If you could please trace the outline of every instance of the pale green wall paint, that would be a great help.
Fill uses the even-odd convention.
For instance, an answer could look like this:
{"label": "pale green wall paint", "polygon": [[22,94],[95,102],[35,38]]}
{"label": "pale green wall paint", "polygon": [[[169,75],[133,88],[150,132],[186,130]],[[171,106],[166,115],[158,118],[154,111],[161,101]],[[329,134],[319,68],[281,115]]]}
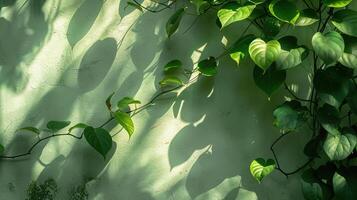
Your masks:
{"label": "pale green wall paint", "polygon": [[[96,178],[87,184],[91,200],[144,200],[229,199],[250,200],[258,198],[264,200],[302,200],[298,176],[294,176],[288,179],[276,172],[259,185],[249,174],[249,162],[257,157],[272,157],[268,147],[279,134],[272,126],[272,110],[281,100],[283,94],[277,94],[268,102],[265,95],[253,85],[251,63],[245,63],[238,69],[234,68],[234,63],[228,59],[222,59],[220,66],[220,72],[215,80],[203,79],[180,94],[176,101],[168,99],[160,101],[157,105],[135,116],[136,131],[130,142],[124,131],[114,138],[116,144],[110,161],[105,161],[84,142],[65,137],[53,139],[41,146],[27,159],[16,161],[0,161],[0,199],[24,199],[26,189],[31,180],[42,181],[50,177],[57,179],[60,189],[59,199],[65,199],[66,191],[89,177]],[[195,19],[187,15],[180,31],[170,40],[165,38],[164,25],[172,10],[157,14],[147,13],[142,14],[138,11],[123,10],[126,0],[106,0],[94,25],[85,37],[72,50],[66,39],[67,28],[72,15],[84,0],[48,0],[43,6],[44,15],[31,15],[26,6],[20,10],[23,1],[18,1],[15,8],[4,8],[1,14],[0,33],[6,32],[0,39],[0,58],[7,60],[1,64],[0,95],[0,121],[1,141],[7,148],[8,153],[14,153],[26,149],[33,140],[33,135],[14,133],[17,128],[30,125],[44,126],[47,120],[67,120],[99,124],[107,118],[104,101],[112,91],[116,91],[115,100],[125,96],[132,96],[145,102],[149,100],[157,90],[163,64],[174,58],[182,59],[189,68],[199,59],[212,55],[219,55],[223,50],[219,30],[215,27],[213,18],[203,18],[187,33],[183,34],[184,29]],[[113,64],[105,68],[102,58],[107,58],[109,52],[101,51],[96,53],[89,68],[79,68],[82,59],[87,50],[98,40],[114,38],[118,44],[127,32],[127,36],[118,50]],[[293,169],[306,160],[300,151],[304,143],[299,136],[290,136],[291,143],[281,142],[279,155],[284,168]],[[241,30],[241,25],[231,27],[230,37],[239,37],[235,33]],[[113,134],[121,127],[112,127]],[[15,186],[14,190],[9,190],[10,183]],[[300,80],[293,83],[304,82],[307,78]],[[24,23],[27,27],[22,29]]]}

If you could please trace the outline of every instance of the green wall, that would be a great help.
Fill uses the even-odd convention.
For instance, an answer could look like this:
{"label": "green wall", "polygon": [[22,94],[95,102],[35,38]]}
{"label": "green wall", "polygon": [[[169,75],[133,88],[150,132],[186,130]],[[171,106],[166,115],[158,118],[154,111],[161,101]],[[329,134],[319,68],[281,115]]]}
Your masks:
{"label": "green wall", "polygon": [[[41,182],[54,177],[59,187],[58,199],[68,199],[68,190],[85,183],[91,199],[96,200],[184,200],[188,199],[263,200],[301,200],[299,174],[288,179],[276,171],[259,185],[249,174],[249,162],[258,157],[271,157],[270,145],[280,133],[272,125],[272,111],[287,93],[281,91],[268,100],[264,94],[254,86],[251,63],[243,63],[239,68],[228,58],[223,58],[219,66],[219,73],[215,79],[201,79],[195,84],[177,94],[177,98],[167,97],[160,100],[157,104],[134,117],[136,130],[131,140],[123,131],[114,137],[115,145],[106,161],[84,142],[68,137],[55,138],[38,146],[28,158],[12,161],[0,160],[0,200],[25,199],[27,186],[34,180]],[[190,31],[184,32],[194,20],[195,16],[186,16],[178,34],[168,40],[165,35],[165,23],[173,10],[155,14],[128,9],[124,10],[126,0],[87,1],[85,5],[83,0],[30,0],[25,5],[19,0],[13,6],[2,8],[0,23],[0,140],[6,147],[6,154],[13,154],[24,151],[37,139],[32,133],[16,132],[19,127],[30,126],[44,127],[48,120],[69,120],[73,123],[84,122],[99,125],[108,118],[104,101],[109,94],[115,91],[114,101],[129,95],[146,103],[159,89],[158,82],[162,76],[162,65],[175,58],[183,60],[185,67],[191,68],[199,59],[219,55],[223,50],[226,37],[230,39],[238,38],[245,24],[238,24],[225,31],[223,36],[215,25],[214,17],[202,16]],[[304,142],[300,134],[290,136],[279,145],[281,164],[290,172],[306,160],[301,151]],[[310,67],[306,66],[291,72],[292,84],[301,84],[307,81],[307,77],[297,75]],[[95,22],[86,35],[72,48],[68,40],[75,41],[86,28],[86,22],[94,16]],[[74,32],[68,33],[69,24],[76,11],[81,5],[79,21],[73,25]],[[306,95],[306,87],[296,88],[300,95]],[[109,127],[114,134],[121,129],[113,124]],[[308,42],[311,36],[305,33],[304,37]]]}

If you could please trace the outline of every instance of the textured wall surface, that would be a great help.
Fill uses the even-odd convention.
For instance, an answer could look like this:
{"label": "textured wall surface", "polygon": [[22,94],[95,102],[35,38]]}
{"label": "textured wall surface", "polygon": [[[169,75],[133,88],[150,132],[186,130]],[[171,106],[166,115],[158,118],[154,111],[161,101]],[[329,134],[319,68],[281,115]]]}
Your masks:
{"label": "textured wall surface", "polygon": [[[286,92],[282,90],[269,100],[262,92],[254,86],[251,63],[244,63],[239,68],[226,56],[220,62],[219,73],[215,79],[200,79],[197,83],[178,93],[178,98],[162,98],[157,104],[134,117],[136,130],[131,140],[123,131],[114,137],[115,145],[110,155],[106,161],[82,140],[65,137],[54,138],[38,146],[30,156],[16,161],[0,161],[0,200],[25,199],[27,186],[34,180],[41,181],[54,177],[59,186],[59,199],[67,199],[68,191],[77,185],[85,183],[92,200],[182,200],[191,199],[214,200],[218,199],[233,200],[302,200],[298,174],[287,179],[276,171],[259,185],[249,174],[249,162],[258,157],[272,157],[269,146],[280,133],[272,125],[272,111],[282,100]],[[226,39],[238,38],[245,24],[236,24],[222,34],[215,25],[214,17],[202,16],[190,30],[184,31],[195,21],[195,16],[186,16],[178,34],[168,40],[165,35],[165,22],[174,10],[154,14],[128,9],[124,10],[126,0],[74,0],[32,0],[23,5],[23,1],[18,1],[11,7],[2,8],[0,22],[0,140],[6,147],[6,154],[16,154],[26,150],[37,138],[30,133],[16,133],[16,129],[25,126],[44,127],[48,120],[69,120],[73,123],[84,122],[99,125],[108,118],[104,101],[111,92],[115,91],[114,101],[128,95],[147,103],[159,89],[158,82],[162,76],[162,68],[165,63],[176,58],[183,60],[185,67],[190,68],[199,60],[211,55],[216,56],[223,52]],[[286,138],[294,142],[282,141],[278,148],[282,166],[289,171],[306,162],[301,150],[304,144],[301,135],[296,134]],[[307,78],[293,75],[308,70],[308,66],[289,72],[293,84],[306,82]],[[113,135],[121,129],[113,124],[108,127]],[[75,15],[78,19],[69,31],[69,24]],[[89,20],[96,20],[87,32]],[[306,41],[310,40],[310,35],[304,34]],[[77,42],[82,33],[84,37]],[[298,91],[306,91],[305,87]]]}

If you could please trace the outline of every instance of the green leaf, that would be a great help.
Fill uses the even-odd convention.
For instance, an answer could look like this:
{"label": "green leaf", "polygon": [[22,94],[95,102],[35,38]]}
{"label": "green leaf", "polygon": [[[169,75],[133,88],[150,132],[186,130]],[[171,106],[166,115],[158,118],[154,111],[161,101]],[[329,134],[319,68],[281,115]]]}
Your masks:
{"label": "green leaf", "polygon": [[333,106],[337,108],[341,105],[343,101],[349,92],[349,85],[350,79],[353,75],[353,71],[351,69],[340,66],[336,66],[332,67],[328,67],[327,69],[321,69],[317,71],[314,81],[315,87],[318,95],[322,101]]}
{"label": "green leaf", "polygon": [[345,47],[344,52],[340,58],[339,61],[341,64],[345,66],[353,69],[357,69],[357,38],[346,35],[342,35],[345,42]]}
{"label": "green leaf", "polygon": [[69,126],[71,122],[69,121],[49,121],[47,124],[47,128],[52,131],[58,131],[68,126],[68,124]]}
{"label": "green leaf", "polygon": [[334,13],[333,17],[331,20],[333,25],[340,31],[345,34],[352,36],[357,37],[357,12],[352,10],[347,9],[343,9]]}
{"label": "green leaf", "polygon": [[164,72],[168,72],[176,70],[181,68],[182,66],[182,62],[180,60],[174,59],[176,60],[173,60],[167,63],[164,67]]}
{"label": "green leaf", "polygon": [[226,4],[218,11],[217,15],[222,25],[222,29],[223,28],[235,22],[241,21],[248,18],[251,14],[256,6],[253,4],[240,5],[238,2],[231,2]]}
{"label": "green leaf", "polygon": [[293,68],[301,64],[302,62],[302,58],[303,56],[307,51],[308,50],[303,47],[299,47],[299,48],[288,50],[290,51],[282,50],[277,60],[276,61],[276,66],[278,70],[285,70]]}
{"label": "green leaf", "polygon": [[134,124],[132,120],[130,115],[127,113],[121,111],[117,111],[116,113],[115,111],[115,118],[118,123],[126,130],[129,136],[130,138],[134,132]]}
{"label": "green leaf", "polygon": [[179,78],[174,76],[169,76],[165,77],[163,80],[162,79],[159,83],[161,87],[171,86],[175,86],[173,87],[184,85],[183,81]]}
{"label": "green leaf", "polygon": [[284,103],[274,110],[273,114],[274,118],[274,125],[278,128],[284,131],[291,131],[295,130],[300,126],[306,121],[306,118],[307,108],[302,106],[300,102],[293,100],[294,101],[289,101]]}
{"label": "green leaf", "polygon": [[329,158],[329,159],[334,161],[337,160],[343,160],[347,158],[352,152],[356,146],[357,142],[357,137],[354,135],[348,133],[346,134],[342,134],[336,135],[328,134],[328,135],[323,145],[323,147],[324,151]]}
{"label": "green leaf", "polygon": [[90,126],[89,126],[84,129],[84,135],[86,140],[97,152],[101,154],[104,158],[105,159],[107,154],[110,150],[112,147],[112,138],[110,134],[105,129],[101,128],[94,128]]}
{"label": "green leaf", "polygon": [[339,115],[339,111],[334,107],[328,104],[324,104],[321,108],[319,108],[317,113],[317,117],[323,128],[328,132],[333,135],[340,135],[339,126],[339,125],[341,121]]}
{"label": "green leaf", "polygon": [[264,17],[263,27],[263,31],[265,36],[269,38],[273,38],[274,37],[280,32],[281,26],[281,22],[277,19],[273,17],[266,17],[265,19]]}
{"label": "green leaf", "polygon": [[71,19],[68,28],[67,34],[67,38],[71,47],[73,48],[77,43],[79,41],[87,34],[93,25],[103,5],[103,0],[92,0],[90,1],[84,1],[81,6],[77,9],[74,15]]}
{"label": "green leaf", "polygon": [[70,133],[75,129],[83,129],[89,126],[83,123],[79,123],[75,125],[70,128],[69,127],[68,133]]}
{"label": "green leaf", "polygon": [[308,26],[313,24],[320,20],[315,10],[311,9],[307,8],[309,9],[302,10],[299,17],[295,23],[295,26]]}
{"label": "green leaf", "polygon": [[292,1],[282,0],[273,0],[269,5],[269,10],[272,15],[282,21],[285,22],[293,24],[296,22],[300,14],[300,13],[296,6]]}
{"label": "green leaf", "polygon": [[1,143],[0,145],[0,155],[2,155],[5,149],[5,148]]}
{"label": "green leaf", "polygon": [[357,199],[357,176],[353,168],[350,169],[342,174],[341,172],[335,172],[335,173],[332,180],[333,184],[333,188],[336,196],[336,199],[341,200],[348,200]]}
{"label": "green leaf", "polygon": [[346,6],[352,2],[352,0],[323,0],[323,2],[326,6],[336,8],[341,8]]}
{"label": "green leaf", "polygon": [[314,50],[317,54],[325,63],[326,64],[330,64],[336,62],[342,55],[344,51],[345,46],[344,41],[341,35],[334,31],[333,31],[323,34],[319,32],[315,33],[312,39],[312,45]]}
{"label": "green leaf", "polygon": [[170,17],[166,24],[166,32],[168,37],[170,38],[177,30],[181,21],[185,10],[184,8],[180,8]]}
{"label": "green leaf", "polygon": [[203,60],[198,63],[198,70],[202,75],[207,76],[213,76],[217,74],[217,62],[215,58],[211,56],[207,59]]}
{"label": "green leaf", "polygon": [[245,58],[246,58],[247,55],[249,55],[249,46],[252,41],[256,38],[253,34],[249,34],[249,35],[244,36],[234,43],[230,49],[230,57],[239,65],[241,60]]}
{"label": "green leaf", "polygon": [[264,72],[263,70],[256,66],[255,66],[253,74],[254,80],[256,85],[268,95],[268,97],[272,97],[270,96],[278,89],[279,89],[284,82],[286,78],[286,71],[282,70],[276,70],[274,66],[268,69],[268,70]]}
{"label": "green leaf", "polygon": [[18,131],[27,131],[37,134],[35,135],[39,135],[41,131],[37,128],[35,127],[24,127],[17,130]]}
{"label": "green leaf", "polygon": [[301,181],[303,194],[305,200],[329,200],[331,197],[332,193],[329,189],[329,187],[316,177],[315,173],[313,169],[309,169],[305,171],[304,171],[301,177]]}
{"label": "green leaf", "polygon": [[258,66],[265,71],[273,62],[277,60],[281,51],[281,47],[279,42],[276,40],[272,40],[266,43],[266,42],[259,38],[253,40],[250,45],[249,48],[249,52],[250,56],[254,62]]}
{"label": "green leaf", "polygon": [[108,96],[105,102],[108,110],[111,112],[112,110],[111,111],[112,107],[111,100],[115,93],[114,92]]}
{"label": "green leaf", "polygon": [[123,110],[128,108],[129,105],[134,104],[140,104],[142,103],[138,100],[136,100],[130,97],[126,97],[122,98],[120,101],[118,101],[117,105],[120,111],[121,109],[123,112]]}
{"label": "green leaf", "polygon": [[249,0],[249,2],[251,2],[257,5],[261,4],[265,2],[265,0]]}
{"label": "green leaf", "polygon": [[253,160],[250,165],[250,171],[253,177],[260,183],[264,177],[265,177],[274,171],[275,167],[275,162],[273,159],[269,159],[266,161],[262,158],[258,158],[254,160]]}

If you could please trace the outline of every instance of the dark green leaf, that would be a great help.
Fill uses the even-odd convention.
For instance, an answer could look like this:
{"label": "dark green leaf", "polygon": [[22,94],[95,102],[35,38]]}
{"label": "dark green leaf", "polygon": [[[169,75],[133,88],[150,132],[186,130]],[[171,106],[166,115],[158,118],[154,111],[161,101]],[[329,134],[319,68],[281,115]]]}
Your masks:
{"label": "dark green leaf", "polygon": [[289,101],[284,103],[274,110],[273,114],[274,118],[274,125],[278,128],[284,131],[294,131],[306,121],[306,118],[307,108],[302,106],[300,102],[293,100],[294,101]]}
{"label": "dark green leaf", "polygon": [[347,9],[341,9],[334,13],[332,20],[333,25],[340,31],[345,34],[352,36],[357,37],[357,12],[353,10]]}
{"label": "dark green leaf", "polygon": [[284,82],[286,78],[286,71],[282,70],[276,70],[275,67],[271,67],[267,70],[265,72],[260,68],[257,66],[255,66],[253,75],[254,77],[255,84],[269,96],[267,97],[271,97],[272,94],[278,89],[279,89]]}
{"label": "dark green leaf", "polygon": [[169,19],[166,24],[166,32],[168,37],[170,38],[177,30],[182,19],[184,12],[185,9],[183,8],[181,8],[175,12]]}
{"label": "dark green leaf", "polygon": [[69,126],[71,122],[69,121],[49,121],[47,124],[47,128],[52,131],[57,131],[62,129],[68,126],[68,124]]}
{"label": "dark green leaf", "polygon": [[296,26],[308,26],[313,24],[320,20],[315,10],[313,9],[307,8],[309,9],[302,10],[299,17],[296,22],[295,25]]}
{"label": "dark green leaf", "polygon": [[333,187],[336,197],[336,199],[341,200],[348,200],[357,199],[357,181],[356,168],[349,168],[351,169],[344,171],[346,172],[335,172],[334,176],[333,177]]}
{"label": "dark green leaf", "polygon": [[115,93],[113,91],[113,93],[109,95],[105,102],[107,107],[110,112],[113,111],[111,110],[112,108],[111,100]]}
{"label": "dark green leaf", "polygon": [[182,62],[180,60],[174,59],[176,60],[173,60],[167,63],[164,67],[164,72],[168,72],[179,69],[182,67]]}
{"label": "dark green leaf", "polygon": [[280,20],[284,22],[289,22],[287,23],[295,24],[295,23],[298,18],[300,14],[300,13],[296,6],[292,1],[282,0],[273,0],[269,5],[269,10],[271,14]]}
{"label": "dark green leaf", "polygon": [[215,58],[214,57],[210,57],[207,59],[203,60],[198,63],[198,69],[201,74],[205,76],[213,76],[217,74],[217,62]]}
{"label": "dark green leaf", "polygon": [[319,108],[317,113],[317,117],[323,128],[328,132],[333,135],[339,135],[340,133],[339,129],[339,125],[341,121],[339,115],[339,111],[334,107],[328,104],[324,104],[321,108]]}
{"label": "dark green leaf", "polygon": [[317,178],[313,169],[309,169],[305,171],[304,171],[301,177],[301,181],[303,194],[305,200],[329,200],[332,194],[332,193],[326,184],[325,184],[320,180]]}
{"label": "dark green leaf", "polygon": [[75,125],[70,128],[69,128],[68,132],[70,133],[75,129],[83,129],[89,126],[83,123],[79,123]]}
{"label": "dark green leaf", "polygon": [[279,34],[281,27],[281,22],[277,19],[273,17],[268,17],[264,19],[263,30],[264,34],[269,38],[273,38],[274,37],[278,34]]}
{"label": "dark green leaf", "polygon": [[346,35],[342,35],[345,42],[345,48],[344,52],[338,61],[343,65],[350,68],[355,69],[357,69],[357,38]]}
{"label": "dark green leaf", "polygon": [[101,154],[104,158],[105,159],[107,154],[110,150],[112,146],[112,138],[111,136],[105,129],[101,128],[94,128],[90,126],[89,126],[84,129],[84,135],[86,139],[86,140],[95,150]]}

